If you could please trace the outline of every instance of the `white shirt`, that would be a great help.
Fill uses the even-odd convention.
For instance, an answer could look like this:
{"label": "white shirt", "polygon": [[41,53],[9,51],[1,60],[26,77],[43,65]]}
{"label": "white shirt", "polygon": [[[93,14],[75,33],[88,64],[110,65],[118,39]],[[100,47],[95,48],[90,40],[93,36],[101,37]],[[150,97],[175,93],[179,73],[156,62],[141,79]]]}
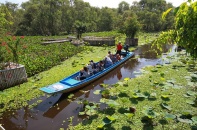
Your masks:
{"label": "white shirt", "polygon": [[92,65],[88,64],[87,66],[89,73],[93,73]]}

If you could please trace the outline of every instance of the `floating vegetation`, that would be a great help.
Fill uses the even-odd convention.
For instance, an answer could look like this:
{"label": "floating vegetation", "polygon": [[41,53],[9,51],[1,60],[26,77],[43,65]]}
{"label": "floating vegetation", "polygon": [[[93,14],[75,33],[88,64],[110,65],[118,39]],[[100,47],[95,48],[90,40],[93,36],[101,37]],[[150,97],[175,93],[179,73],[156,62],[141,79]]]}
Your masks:
{"label": "floating vegetation", "polygon": [[[103,98],[99,99],[101,104],[106,104],[105,109],[98,111],[98,118],[93,120],[91,124],[87,126],[83,126],[80,124],[73,128],[79,129],[83,128],[85,129],[91,127],[102,129],[109,129],[111,128],[120,129],[124,126],[131,126],[132,129],[165,129],[169,128],[176,129],[187,129],[194,128],[197,122],[196,112],[197,113],[195,104],[197,101],[195,85],[197,81],[195,80],[196,75],[193,75],[193,72],[188,73],[187,67],[175,61],[179,59],[175,57],[169,57],[171,64],[165,65],[158,65],[154,67],[150,66],[142,69],[147,73],[140,73],[136,71],[135,74],[140,74],[141,76],[131,79],[128,78],[118,82],[110,87],[109,99]],[[105,117],[110,113],[118,117],[114,122]],[[101,94],[102,90],[96,90],[94,94]],[[110,85],[102,85],[104,89],[108,89]],[[116,95],[116,99],[112,99],[112,95]],[[192,110],[187,110],[189,108]],[[141,122],[138,120],[141,119]]]}

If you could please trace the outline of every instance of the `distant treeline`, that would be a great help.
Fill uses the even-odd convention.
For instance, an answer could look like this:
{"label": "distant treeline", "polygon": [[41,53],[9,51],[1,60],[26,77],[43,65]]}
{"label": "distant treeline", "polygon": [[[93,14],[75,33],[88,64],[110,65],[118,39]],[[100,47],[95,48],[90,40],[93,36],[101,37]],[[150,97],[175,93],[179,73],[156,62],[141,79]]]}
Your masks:
{"label": "distant treeline", "polygon": [[7,2],[4,4],[0,4],[0,18],[1,20],[6,20],[6,24],[2,21],[0,27],[0,28],[10,32],[16,35],[62,35],[69,34],[75,32],[75,25],[81,23],[86,27],[86,32],[96,32],[117,30],[121,30],[124,22],[128,17],[132,17],[132,14],[136,14],[139,22],[141,26],[141,31],[148,32],[156,32],[165,30],[173,28],[174,20],[173,12],[168,14],[167,18],[163,21],[161,17],[163,12],[167,10],[168,8],[173,7],[171,3],[168,3],[164,0],[142,0],[138,2],[133,2],[131,6],[127,2],[123,1],[119,4],[118,8],[110,8],[106,7],[102,8],[94,7],[90,6],[90,4],[81,0],[29,0],[28,2],[24,2],[19,6],[14,3]]}

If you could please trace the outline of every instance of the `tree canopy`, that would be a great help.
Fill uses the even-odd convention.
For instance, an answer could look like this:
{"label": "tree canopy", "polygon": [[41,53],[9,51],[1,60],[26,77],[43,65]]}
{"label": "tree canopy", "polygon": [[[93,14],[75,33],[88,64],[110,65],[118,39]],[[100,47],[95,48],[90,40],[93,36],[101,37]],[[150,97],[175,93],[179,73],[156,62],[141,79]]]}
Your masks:
{"label": "tree canopy", "polygon": [[75,32],[74,28],[76,21],[82,21],[86,26],[86,32],[92,32],[118,30],[122,28],[123,24],[128,17],[128,12],[136,14],[137,19],[142,26],[142,31],[153,32],[160,31],[172,28],[173,23],[172,19],[173,15],[168,15],[167,18],[169,20],[162,20],[160,17],[163,11],[170,7],[173,7],[172,4],[168,3],[164,0],[142,0],[138,2],[135,2],[131,5],[124,1],[120,2],[119,7],[117,8],[111,8],[105,7],[101,8],[95,7],[90,6],[90,4],[81,0],[30,0],[25,2],[19,7],[17,4],[8,2],[0,5],[1,8],[7,8],[1,11],[1,15],[7,14],[4,20],[14,23],[8,26],[3,25],[6,30],[16,35],[56,35],[69,34]]}
{"label": "tree canopy", "polygon": [[192,2],[191,0],[187,0],[189,1],[183,3],[178,7],[174,9],[173,8],[169,8],[163,15],[163,17],[167,16],[170,11],[173,10],[175,17],[174,29],[166,32],[161,33],[160,37],[154,42],[158,44],[165,43],[170,43],[168,42],[176,43],[177,45],[182,47],[186,49],[187,52],[191,54],[191,56],[195,57],[196,59],[197,55],[197,15],[197,2]]}

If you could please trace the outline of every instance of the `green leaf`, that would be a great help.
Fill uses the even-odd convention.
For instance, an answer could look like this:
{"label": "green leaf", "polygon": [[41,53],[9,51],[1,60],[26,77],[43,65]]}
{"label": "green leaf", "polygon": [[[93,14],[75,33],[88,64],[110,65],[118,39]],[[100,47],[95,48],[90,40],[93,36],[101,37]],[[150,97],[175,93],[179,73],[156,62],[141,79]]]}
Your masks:
{"label": "green leaf", "polygon": [[103,98],[101,98],[100,101],[102,103],[106,103],[107,101],[107,99]]}
{"label": "green leaf", "polygon": [[96,95],[100,94],[101,90],[95,90],[93,93]]}
{"label": "green leaf", "polygon": [[106,116],[109,120],[114,121],[118,118],[115,116]]}
{"label": "green leaf", "polygon": [[168,13],[169,15],[169,13],[172,9],[173,8],[169,8],[169,9],[164,12],[163,11],[162,18],[164,21],[167,15]]}
{"label": "green leaf", "polygon": [[111,119],[110,121],[107,117],[103,119],[103,122],[105,125],[110,124],[112,123]]}
{"label": "green leaf", "polygon": [[173,88],[177,89],[181,89],[182,87],[183,86],[174,85]]}
{"label": "green leaf", "polygon": [[192,100],[186,100],[186,104],[187,103],[191,105],[194,105],[196,103]]}
{"label": "green leaf", "polygon": [[106,124],[101,124],[97,126],[97,128],[102,129],[105,125]]}
{"label": "green leaf", "polygon": [[189,98],[187,97],[192,97],[186,94],[183,94],[183,96]]}
{"label": "green leaf", "polygon": [[85,112],[79,112],[79,115],[85,115]]}
{"label": "green leaf", "polygon": [[73,95],[75,94],[71,94],[67,97],[70,99],[75,96]]}
{"label": "green leaf", "polygon": [[191,96],[197,95],[196,94],[196,92],[192,91],[187,91],[187,94]]}
{"label": "green leaf", "polygon": [[191,124],[193,122],[191,120],[187,119],[177,118],[178,120],[179,121],[183,123]]}
{"label": "green leaf", "polygon": [[170,110],[173,109],[166,103],[163,103],[161,104],[162,106],[163,107],[167,109]]}
{"label": "green leaf", "polygon": [[194,113],[190,110],[184,110],[182,113],[182,115],[187,115],[185,116],[190,115],[194,115],[191,113]]}
{"label": "green leaf", "polygon": [[152,70],[151,68],[151,72],[157,72],[159,70],[157,68],[153,68]]}
{"label": "green leaf", "polygon": [[157,94],[155,93],[151,93],[149,97],[150,98],[156,98],[157,96]]}
{"label": "green leaf", "polygon": [[113,100],[109,100],[105,103],[107,104],[111,107],[118,106],[119,104],[115,101]]}
{"label": "green leaf", "polygon": [[169,95],[161,95],[162,98],[169,98]]}
{"label": "green leaf", "polygon": [[197,124],[197,116],[195,116],[191,118],[194,124]]}
{"label": "green leaf", "polygon": [[124,81],[127,81],[131,78],[126,77],[128,78],[124,78]]}
{"label": "green leaf", "polygon": [[172,114],[168,113],[165,113],[164,118],[167,120],[172,120],[176,118],[176,116]]}
{"label": "green leaf", "polygon": [[134,114],[132,113],[123,113],[129,118],[130,118],[134,116]]}
{"label": "green leaf", "polygon": [[152,108],[146,108],[141,112],[145,114],[145,116],[147,116],[149,118],[154,118],[158,116],[159,114],[155,112]]}

